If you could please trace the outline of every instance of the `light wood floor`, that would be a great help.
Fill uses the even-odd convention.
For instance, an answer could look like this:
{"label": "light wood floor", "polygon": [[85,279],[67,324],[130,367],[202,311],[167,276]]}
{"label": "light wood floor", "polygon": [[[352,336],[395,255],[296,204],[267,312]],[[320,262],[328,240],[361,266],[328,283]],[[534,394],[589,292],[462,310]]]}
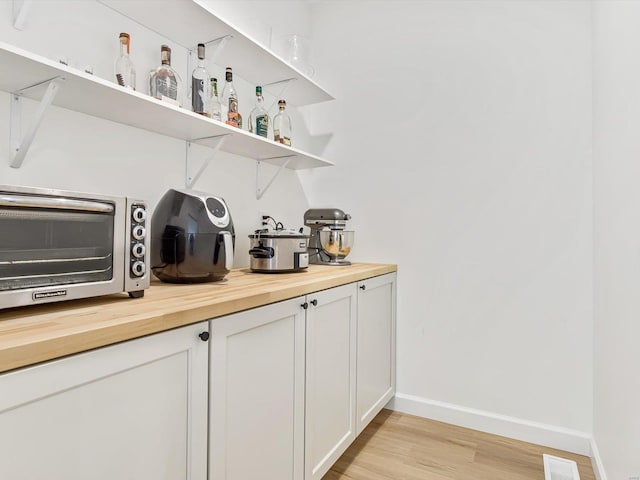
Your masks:
{"label": "light wood floor", "polygon": [[595,480],[590,458],[518,441],[387,410],[383,410],[357,439],[322,480],[529,480],[544,480],[543,453],[570,459],[577,462],[581,480]]}

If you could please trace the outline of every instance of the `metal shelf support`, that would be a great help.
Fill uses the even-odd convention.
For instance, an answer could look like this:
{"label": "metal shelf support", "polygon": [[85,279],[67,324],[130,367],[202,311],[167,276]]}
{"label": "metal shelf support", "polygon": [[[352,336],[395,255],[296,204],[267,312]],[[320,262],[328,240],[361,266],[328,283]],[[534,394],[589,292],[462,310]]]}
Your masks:
{"label": "metal shelf support", "polygon": [[267,87],[272,87],[276,85],[283,84],[282,88],[277,95],[274,95],[274,100],[266,111],[272,111],[275,106],[277,106],[277,102],[284,97],[284,95],[286,92],[296,79],[294,78],[291,78],[283,80],[277,82],[273,82],[265,85],[262,88],[266,90]]}
{"label": "metal shelf support", "polygon": [[213,44],[218,43],[212,55],[209,56],[208,63],[216,63],[218,57],[223,50],[226,44],[229,40],[233,38],[233,35],[230,34],[207,42],[205,44],[207,47]]}
{"label": "metal shelf support", "polygon": [[289,156],[266,158],[262,160],[268,160],[280,158],[282,159],[286,159],[284,163],[278,167],[278,169],[264,187],[260,187],[260,180],[261,162],[259,159],[257,162],[256,179],[256,199],[260,200],[269,188],[280,174],[288,165],[295,156],[296,155],[289,155]]}
{"label": "metal shelf support", "polygon": [[13,0],[13,26],[18,30],[24,30],[25,25],[27,16],[33,0]]}
{"label": "metal shelf support", "polygon": [[207,137],[198,139],[194,139],[194,141],[208,139],[219,139],[212,150],[212,155],[206,158],[194,175],[190,175],[190,167],[192,162],[191,141],[187,141],[185,185],[187,189],[192,189],[201,176],[208,167],[230,134],[225,134],[217,136]]}
{"label": "metal shelf support", "polygon": [[[224,49],[229,40],[233,39],[233,35],[230,34],[204,43],[207,48],[208,48],[215,44],[213,53],[208,55],[208,59],[207,61],[209,65],[216,63],[218,57]],[[197,62],[197,46],[188,49],[187,68],[187,74],[186,78],[189,78]]]}
{"label": "metal shelf support", "polygon": [[[47,109],[51,104],[64,81],[63,77],[57,77],[41,83],[27,87],[11,94],[11,115],[10,144],[13,158],[10,166],[14,168],[20,168]],[[33,121],[22,137],[21,133],[21,122],[22,112],[23,92],[29,89],[44,85],[48,84],[47,89],[38,106],[34,115]]]}

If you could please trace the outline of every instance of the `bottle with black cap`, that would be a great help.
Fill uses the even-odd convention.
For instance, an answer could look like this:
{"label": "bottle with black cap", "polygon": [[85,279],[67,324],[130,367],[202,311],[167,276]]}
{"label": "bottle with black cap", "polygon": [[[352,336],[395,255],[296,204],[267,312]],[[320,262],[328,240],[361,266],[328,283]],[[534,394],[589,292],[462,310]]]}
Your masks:
{"label": "bottle with black cap", "polygon": [[210,117],[209,106],[209,100],[211,96],[211,92],[210,75],[206,68],[205,55],[205,44],[199,43],[197,49],[198,63],[192,74],[191,98],[192,110],[196,113]]}

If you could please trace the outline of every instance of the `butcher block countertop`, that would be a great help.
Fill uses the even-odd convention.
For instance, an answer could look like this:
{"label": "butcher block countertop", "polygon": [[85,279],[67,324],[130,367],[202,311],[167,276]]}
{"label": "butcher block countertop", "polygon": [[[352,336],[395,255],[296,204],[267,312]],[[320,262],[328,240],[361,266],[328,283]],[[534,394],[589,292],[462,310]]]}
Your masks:
{"label": "butcher block countertop", "polygon": [[333,267],[311,264],[306,271],[292,273],[264,274],[253,273],[248,269],[235,269],[221,282],[185,285],[175,285],[152,281],[151,286],[140,299],[130,299],[126,293],[34,306],[0,310],[0,372],[5,371],[128,340],[217,317],[253,308],[396,271],[396,265],[355,263],[350,266]]}

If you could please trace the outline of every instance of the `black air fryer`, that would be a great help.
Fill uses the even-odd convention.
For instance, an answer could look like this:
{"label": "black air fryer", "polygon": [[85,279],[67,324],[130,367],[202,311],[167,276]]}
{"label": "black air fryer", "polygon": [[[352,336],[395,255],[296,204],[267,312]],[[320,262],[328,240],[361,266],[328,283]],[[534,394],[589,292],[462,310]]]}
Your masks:
{"label": "black air fryer", "polygon": [[222,280],[232,267],[235,236],[233,224],[229,211],[223,199],[206,193],[188,190],[170,189],[161,199],[154,211],[151,224],[151,267],[156,277],[165,282],[174,283],[195,283]]}

